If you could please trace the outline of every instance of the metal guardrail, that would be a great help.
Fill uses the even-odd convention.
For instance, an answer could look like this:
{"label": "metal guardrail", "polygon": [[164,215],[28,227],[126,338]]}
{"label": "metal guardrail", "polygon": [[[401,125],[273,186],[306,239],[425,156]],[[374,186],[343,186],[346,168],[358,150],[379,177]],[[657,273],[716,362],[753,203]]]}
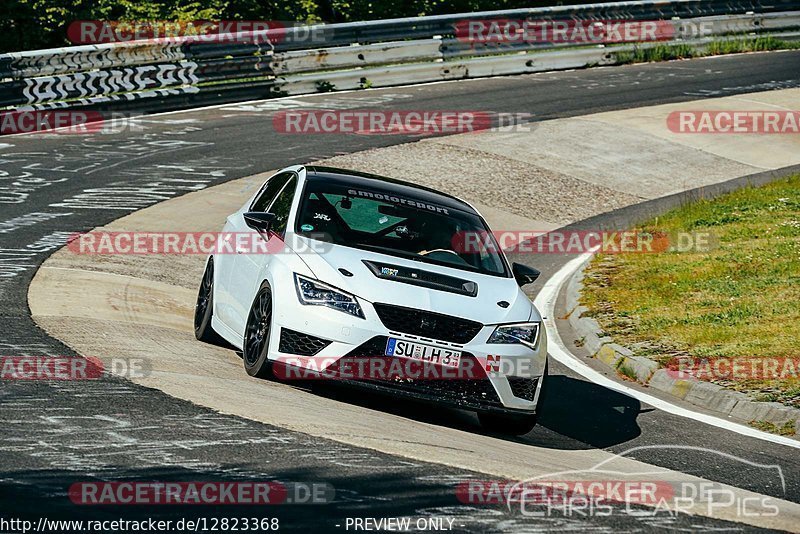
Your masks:
{"label": "metal guardrail", "polygon": [[456,25],[465,21],[507,20],[554,21],[657,21],[672,25],[675,35],[684,35],[686,27],[703,25],[712,28],[707,36],[671,41],[703,46],[714,39],[766,34],[800,38],[800,0],[746,1],[695,0],[641,1],[549,7],[297,27],[221,35],[213,43],[198,38],[160,39],[0,54],[0,108],[22,110],[73,108],[78,109],[154,111],[328,90],[386,86],[420,82],[524,73],[616,63],[620,53],[665,43],[649,42],[608,46],[584,43],[526,42],[517,43],[469,42],[456,37]]}

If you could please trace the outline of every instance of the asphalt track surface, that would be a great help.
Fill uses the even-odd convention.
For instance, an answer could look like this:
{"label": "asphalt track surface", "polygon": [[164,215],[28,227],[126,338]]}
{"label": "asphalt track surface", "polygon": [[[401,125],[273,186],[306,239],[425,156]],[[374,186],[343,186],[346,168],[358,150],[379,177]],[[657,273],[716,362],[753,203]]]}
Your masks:
{"label": "asphalt track surface", "polygon": [[[531,531],[594,528],[600,531],[629,531],[643,528],[753,530],[742,525],[690,516],[661,516],[644,520],[625,513],[593,518],[557,516],[533,520],[497,507],[462,505],[455,497],[454,482],[487,476],[349,446],[218,413],[117,378],[96,381],[60,382],[5,381],[0,388],[0,517],[94,518],[252,516],[281,518],[281,530],[344,531],[346,517],[452,516],[456,531]],[[27,306],[27,288],[38,266],[74,232],[86,231],[141,208],[199,188],[292,164],[414,140],[407,136],[286,135],[275,132],[271,121],[275,110],[299,107],[400,110],[473,110],[531,114],[537,120],[763,90],[800,86],[800,52],[786,52],[554,73],[294,98],[155,116],[140,121],[144,130],[101,136],[3,137],[0,148],[0,355],[69,355],[73,352],[35,327]],[[619,454],[634,447],[684,444],[719,451],[757,463],[780,465],[786,480],[785,491],[772,473],[697,451],[642,449],[631,455],[641,461],[800,503],[800,461],[795,450],[670,415],[595,385],[551,361],[551,391],[540,426],[523,438],[512,438],[540,447],[563,449],[602,448]],[[325,505],[290,505],[267,508],[119,507],[75,506],[67,497],[67,488],[74,482],[93,480],[233,480],[250,478],[330,484],[336,488],[336,501]],[[481,432],[470,420],[451,413],[348,392],[326,391],[321,393],[423,421]],[[547,278],[565,259],[553,256],[534,262]],[[18,218],[34,213],[53,218],[30,223]]]}

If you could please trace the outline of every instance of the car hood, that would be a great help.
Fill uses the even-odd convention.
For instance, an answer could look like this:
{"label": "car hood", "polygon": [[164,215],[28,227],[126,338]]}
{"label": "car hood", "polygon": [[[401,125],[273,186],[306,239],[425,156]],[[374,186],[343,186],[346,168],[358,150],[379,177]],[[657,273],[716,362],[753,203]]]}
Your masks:
{"label": "car hood", "polygon": [[[304,250],[299,254],[316,279],[341,289],[371,303],[378,302],[419,309],[470,319],[486,324],[539,320],[539,315],[513,278],[486,275],[412,260],[401,257],[327,243],[322,244],[301,236],[295,236],[295,250]],[[477,295],[471,296],[415,285],[389,278],[380,278],[365,264],[363,260],[438,274],[477,283]],[[510,303],[505,309],[497,304],[502,301]],[[339,269],[347,270],[352,276],[345,275]]]}

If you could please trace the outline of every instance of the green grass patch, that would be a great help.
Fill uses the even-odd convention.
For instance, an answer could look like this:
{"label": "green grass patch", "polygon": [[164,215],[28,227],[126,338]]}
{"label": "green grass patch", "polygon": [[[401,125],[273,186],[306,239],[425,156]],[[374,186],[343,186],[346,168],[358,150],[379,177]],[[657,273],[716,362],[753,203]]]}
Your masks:
{"label": "green grass patch", "polygon": [[632,51],[621,52],[617,54],[618,62],[626,64],[633,63],[641,63],[672,60],[677,59],[686,59],[702,55],[701,51],[687,44],[676,44],[668,45],[665,44],[652,47],[642,48],[637,48]]}
{"label": "green grass patch", "polygon": [[631,381],[637,382],[637,376],[633,369],[623,363],[623,360],[619,360],[619,362],[616,368],[619,375]]}
{"label": "green grass patch", "polygon": [[789,421],[780,426],[767,421],[751,421],[750,425],[760,430],[783,436],[793,436],[796,432],[795,421]]}
{"label": "green grass patch", "polygon": [[632,51],[618,52],[616,56],[619,63],[625,64],[664,61],[679,59],[739,53],[763,51],[796,49],[800,48],[800,42],[790,41],[778,39],[772,36],[762,36],[758,37],[746,37],[713,41],[705,46],[695,46],[687,44],[661,44],[651,47],[636,48]]}
{"label": "green grass patch", "polygon": [[[587,269],[582,300],[604,330],[618,342],[664,365],[677,356],[700,358],[800,358],[800,179],[799,175],[758,188],[748,187],[715,199],[693,202],[647,222],[640,229],[645,232],[663,232],[674,237],[680,232],[707,237],[712,245],[709,250],[671,251],[646,254],[598,254]],[[713,380],[722,385],[753,394],[754,398],[781,402],[800,407],[800,384],[796,378],[774,380],[740,379]]]}

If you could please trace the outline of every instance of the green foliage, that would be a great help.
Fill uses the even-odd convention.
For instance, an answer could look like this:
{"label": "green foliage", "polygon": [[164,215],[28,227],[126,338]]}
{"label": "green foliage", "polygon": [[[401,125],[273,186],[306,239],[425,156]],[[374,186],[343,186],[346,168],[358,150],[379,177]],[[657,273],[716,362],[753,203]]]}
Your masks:
{"label": "green foliage", "polygon": [[[5,52],[68,46],[67,29],[72,22],[83,20],[160,20],[164,21],[213,20],[272,20],[308,23],[322,22],[329,23],[503,9],[556,5],[563,3],[557,0],[411,0],[400,2],[393,0],[246,0],[4,0],[2,17],[0,17],[0,53]],[[571,3],[590,3],[592,0],[579,0]]]}
{"label": "green foliage", "polygon": [[701,47],[696,48],[687,44],[662,44],[652,47],[635,48],[635,50],[616,53],[617,62],[621,64],[654,62],[708,56],[760,51],[795,49],[800,47],[800,43],[781,40],[771,36],[762,37],[720,40],[711,42],[705,48]]}
{"label": "green foliage", "polygon": [[[557,5],[565,3],[557,0],[410,0],[399,2],[392,0],[245,0],[5,0],[3,15],[0,19],[0,52],[68,46],[67,29],[72,22],[83,20],[151,20],[170,21],[209,20],[274,20],[288,22],[312,23],[321,22],[330,23],[504,9]],[[770,37],[713,42],[704,54],[717,54],[794,47],[796,43],[787,43]],[[661,45],[654,48],[619,54],[620,59],[626,62],[654,61],[696,56],[697,52],[684,45]],[[570,4],[591,3],[592,0],[572,0]]]}
{"label": "green foliage", "polygon": [[[695,358],[749,358],[794,359],[800,356],[800,334],[796,326],[800,321],[800,174],[758,187],[746,187],[719,197],[688,203],[641,225],[637,230],[645,233],[675,236],[688,231],[707,238],[709,246],[681,252],[676,250],[650,254],[630,253],[597,255],[586,271],[581,303],[589,308],[603,330],[618,343],[633,348],[636,354],[664,363],[677,355],[685,355]],[[784,379],[758,378],[728,380],[720,385],[761,396],[767,400],[800,407],[800,380],[790,376]]]}
{"label": "green foliage", "polygon": [[717,55],[735,53],[763,51],[782,49],[790,49],[797,48],[800,43],[789,41],[785,41],[778,39],[773,36],[764,36],[755,38],[745,38],[737,40],[717,41],[710,43],[708,49],[708,53],[712,55]]}
{"label": "green foliage", "polygon": [[624,364],[624,360],[620,359],[616,367],[618,374],[623,377],[635,382],[638,378],[634,370],[628,366]]}
{"label": "green foliage", "polygon": [[84,20],[198,20],[220,19],[229,0],[21,0],[6,0],[4,13],[0,23],[0,48],[1,52],[66,46],[70,45],[67,39],[67,29],[72,22]]}
{"label": "green foliage", "polygon": [[784,436],[792,436],[796,434],[795,421],[789,421],[780,426],[768,421],[758,420],[750,421],[750,425],[760,430]]}

